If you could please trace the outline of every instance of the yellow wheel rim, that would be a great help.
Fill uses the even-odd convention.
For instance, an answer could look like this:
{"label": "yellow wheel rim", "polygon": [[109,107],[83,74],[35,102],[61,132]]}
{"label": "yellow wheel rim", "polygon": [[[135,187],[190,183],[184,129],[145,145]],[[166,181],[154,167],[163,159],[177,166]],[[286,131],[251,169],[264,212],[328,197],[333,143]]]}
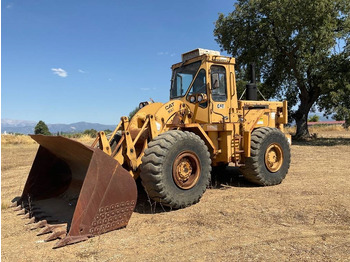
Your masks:
{"label": "yellow wheel rim", "polygon": [[283,163],[283,153],[282,149],[280,145],[276,143],[273,143],[269,145],[265,153],[265,164],[267,168],[270,172],[277,172],[281,167]]}
{"label": "yellow wheel rim", "polygon": [[180,153],[176,158],[173,164],[173,171],[172,173],[174,181],[179,188],[184,189],[189,189],[195,186],[200,176],[201,169],[200,166],[200,162],[196,154],[192,153],[194,152],[185,151],[185,152]]}

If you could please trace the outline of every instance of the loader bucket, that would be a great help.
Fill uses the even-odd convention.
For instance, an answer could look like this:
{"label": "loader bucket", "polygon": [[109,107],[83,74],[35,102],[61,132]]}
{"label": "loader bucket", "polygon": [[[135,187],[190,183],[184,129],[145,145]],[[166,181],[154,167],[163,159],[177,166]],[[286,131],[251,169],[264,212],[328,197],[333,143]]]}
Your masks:
{"label": "loader bucket", "polygon": [[30,223],[37,222],[33,228],[42,228],[38,235],[46,233],[52,233],[46,240],[60,239],[53,248],[55,248],[82,241],[94,236],[126,226],[136,205],[137,195],[136,183],[131,175],[114,159],[99,149],[86,146],[76,141],[59,136],[52,136],[30,135],[40,146],[25,185],[21,198],[17,201],[19,213],[30,219]]}

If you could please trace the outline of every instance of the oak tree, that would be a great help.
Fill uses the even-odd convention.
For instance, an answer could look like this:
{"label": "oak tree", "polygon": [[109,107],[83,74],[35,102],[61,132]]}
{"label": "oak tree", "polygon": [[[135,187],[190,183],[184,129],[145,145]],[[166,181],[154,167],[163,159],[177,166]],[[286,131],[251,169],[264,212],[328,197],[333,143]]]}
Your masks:
{"label": "oak tree", "polygon": [[[252,62],[256,62],[258,76],[262,83],[260,88],[264,95],[270,98],[284,98],[288,100],[290,110],[297,126],[296,138],[305,138],[309,136],[307,121],[310,110],[316,106],[331,111],[344,99],[349,102],[348,96],[350,79],[344,77],[343,73],[349,62],[349,58],[346,47],[349,43],[350,31],[350,0],[238,0],[233,11],[227,15],[219,14],[214,33],[216,39],[222,49],[237,58],[237,68],[239,72]],[[342,107],[338,108],[338,115],[344,117],[343,113],[347,103]]]}

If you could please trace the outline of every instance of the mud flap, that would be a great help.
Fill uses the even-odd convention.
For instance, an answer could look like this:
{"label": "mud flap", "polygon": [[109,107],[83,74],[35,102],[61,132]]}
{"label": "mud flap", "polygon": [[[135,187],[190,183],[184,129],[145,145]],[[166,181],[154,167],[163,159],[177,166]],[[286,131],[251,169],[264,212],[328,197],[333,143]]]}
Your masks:
{"label": "mud flap", "polygon": [[126,226],[136,205],[137,197],[137,191],[136,184],[132,176],[114,159],[99,149],[86,146],[76,141],[59,136],[53,136],[31,135],[33,139],[38,142],[40,146],[30,172],[21,197],[17,202],[22,208],[18,211],[32,222],[37,222],[33,228],[42,228],[38,235],[52,232],[46,241],[61,238],[54,247],[55,248],[82,241],[94,236]]}

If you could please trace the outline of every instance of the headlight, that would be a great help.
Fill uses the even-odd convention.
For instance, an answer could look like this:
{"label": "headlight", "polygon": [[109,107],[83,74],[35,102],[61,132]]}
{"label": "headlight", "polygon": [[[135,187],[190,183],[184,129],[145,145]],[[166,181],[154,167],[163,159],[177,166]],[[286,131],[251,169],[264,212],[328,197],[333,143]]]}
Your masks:
{"label": "headlight", "polygon": [[197,102],[196,101],[196,97],[195,96],[191,96],[190,98],[190,102],[193,103]]}
{"label": "headlight", "polygon": [[140,109],[149,104],[147,101],[145,102],[141,102],[139,105],[139,109]]}

